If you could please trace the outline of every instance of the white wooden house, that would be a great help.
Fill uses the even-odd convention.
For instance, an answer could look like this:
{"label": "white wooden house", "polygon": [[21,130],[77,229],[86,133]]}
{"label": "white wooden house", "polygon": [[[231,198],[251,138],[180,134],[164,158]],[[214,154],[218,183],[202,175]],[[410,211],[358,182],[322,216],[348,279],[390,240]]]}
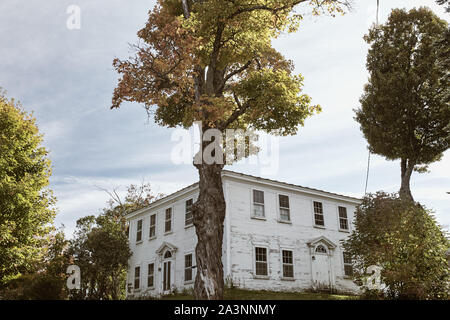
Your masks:
{"label": "white wooden house", "polygon": [[[343,251],[341,241],[347,237],[351,231],[355,206],[361,202],[356,198],[224,170],[223,175],[223,184],[226,203],[226,216],[224,226],[223,253],[223,264],[226,283],[242,288],[251,289],[263,289],[283,291],[299,291],[313,288],[318,289],[327,288],[354,293],[357,289],[351,278],[352,269],[350,261]],[[128,214],[130,247],[132,251],[127,278],[129,297],[146,296],[157,296],[168,293],[175,289],[182,290],[193,286],[196,273],[195,262],[195,247],[197,239],[190,209],[198,194],[198,182],[155,202],[148,207]]]}

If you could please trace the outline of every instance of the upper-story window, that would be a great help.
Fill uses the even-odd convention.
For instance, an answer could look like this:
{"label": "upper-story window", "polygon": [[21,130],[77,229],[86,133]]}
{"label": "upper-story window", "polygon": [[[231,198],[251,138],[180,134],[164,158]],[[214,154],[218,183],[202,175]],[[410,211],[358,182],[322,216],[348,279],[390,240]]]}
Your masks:
{"label": "upper-story window", "polygon": [[294,276],[294,271],[293,266],[294,268],[293,259],[293,252],[290,250],[282,250],[282,255],[283,273],[283,277],[288,278],[293,278]]}
{"label": "upper-story window", "polygon": [[263,247],[255,247],[255,271],[256,275],[265,276],[269,275],[268,274],[267,259],[267,249]]}
{"label": "upper-story window", "polygon": [[192,281],[193,279],[193,274],[192,270],[193,262],[193,258],[192,254],[188,254],[184,256],[186,257],[185,258],[184,281],[187,282]]}
{"label": "upper-story window", "polygon": [[140,267],[138,266],[139,267],[135,267],[134,280],[134,289],[136,290],[140,288]]}
{"label": "upper-story window", "polygon": [[314,201],[313,205],[314,207],[314,221],[315,225],[320,226],[324,226],[324,222],[323,207],[321,202]]}
{"label": "upper-story window", "polygon": [[138,242],[142,240],[142,227],[143,221],[141,220],[143,219],[137,221],[136,241],[137,242]]}
{"label": "upper-story window", "polygon": [[342,230],[347,230],[349,229],[348,224],[347,209],[348,208],[339,206],[338,208],[339,214],[339,228]]}
{"label": "upper-story window", "polygon": [[167,208],[165,212],[165,233],[172,231],[172,208]]}
{"label": "upper-story window", "polygon": [[285,195],[279,195],[279,203],[280,219],[281,221],[285,221],[289,222],[290,220],[290,214],[289,197]]}
{"label": "upper-story window", "polygon": [[155,238],[156,236],[156,213],[150,216],[150,221],[149,234],[149,238]]}
{"label": "upper-story window", "polygon": [[190,199],[186,201],[185,206],[185,226],[188,226],[193,224],[193,215],[192,211],[193,199]]}
{"label": "upper-story window", "polygon": [[257,190],[253,190],[253,216],[256,217],[264,218],[265,216],[264,203],[264,192],[262,191]]}

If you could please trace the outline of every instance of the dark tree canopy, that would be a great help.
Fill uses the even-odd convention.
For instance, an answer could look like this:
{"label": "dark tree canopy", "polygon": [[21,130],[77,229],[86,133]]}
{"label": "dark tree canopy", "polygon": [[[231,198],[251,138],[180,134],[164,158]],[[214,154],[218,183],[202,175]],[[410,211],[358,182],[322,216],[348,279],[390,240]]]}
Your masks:
{"label": "dark tree canopy", "polygon": [[360,100],[361,108],[356,111],[356,120],[360,123],[362,131],[369,144],[369,148],[372,152],[385,156],[388,160],[402,159],[402,188],[409,194],[409,178],[413,170],[422,170],[429,164],[440,159],[450,143],[450,101],[449,57],[448,53],[449,49],[448,24],[425,7],[408,11],[397,9],[393,10],[386,24],[371,29],[364,39],[371,45],[367,58],[367,68],[370,74],[369,81]]}

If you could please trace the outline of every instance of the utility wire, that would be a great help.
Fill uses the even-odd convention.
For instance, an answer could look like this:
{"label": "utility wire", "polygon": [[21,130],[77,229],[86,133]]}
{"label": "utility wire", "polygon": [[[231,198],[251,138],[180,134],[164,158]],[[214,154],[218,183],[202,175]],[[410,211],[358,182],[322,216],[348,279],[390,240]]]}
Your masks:
{"label": "utility wire", "polygon": [[[370,169],[371,153],[370,149],[369,149],[367,167],[366,178],[365,185],[365,189],[364,194],[368,194],[367,193],[368,182]],[[376,20],[376,26],[378,29],[379,23],[379,0],[377,0]]]}

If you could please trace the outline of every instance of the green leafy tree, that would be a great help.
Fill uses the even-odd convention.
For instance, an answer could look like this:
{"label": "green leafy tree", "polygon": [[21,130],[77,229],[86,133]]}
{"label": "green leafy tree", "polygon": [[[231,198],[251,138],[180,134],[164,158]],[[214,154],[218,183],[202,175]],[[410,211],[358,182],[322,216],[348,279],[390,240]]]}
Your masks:
{"label": "green leafy tree", "polygon": [[51,164],[48,158],[48,152],[42,145],[43,137],[40,133],[32,115],[26,112],[19,103],[8,99],[0,90],[0,286],[17,277],[22,273],[32,272],[36,270],[37,262],[42,259],[55,214],[54,204],[55,200],[48,188],[51,171]]}
{"label": "green leafy tree", "polygon": [[66,270],[69,263],[69,258],[66,254],[68,243],[62,230],[54,230],[48,237],[48,242],[45,247],[45,251],[42,260],[36,261],[35,272],[22,274],[19,277],[9,281],[0,294],[2,299],[13,300],[58,300],[67,298],[66,279],[67,279]]}
{"label": "green leafy tree", "polygon": [[[281,135],[292,135],[297,133],[299,125],[303,125],[305,119],[321,109],[312,105],[310,97],[302,93],[303,77],[293,73],[294,65],[273,48],[272,41],[282,32],[293,32],[297,30],[302,16],[293,10],[298,5],[302,4],[316,15],[324,12],[343,13],[348,1],[324,0],[159,0],[157,5],[150,13],[146,26],[138,32],[140,44],[134,47],[136,54],[127,60],[114,60],[114,66],[121,76],[113,95],[112,108],[117,108],[125,101],[141,102],[159,125],[170,127],[191,127],[195,121],[201,122],[200,129],[203,133],[212,128],[222,134],[228,129],[250,129],[271,132],[275,131]],[[221,177],[224,161],[220,161],[223,150],[219,147],[210,152],[212,156],[218,156],[219,161],[201,161],[202,154],[197,154],[195,164],[199,174],[199,196],[193,207],[193,223],[197,233],[196,259],[197,273],[194,292],[197,299],[219,299],[223,297],[224,281],[222,259],[223,224],[225,215],[225,204]],[[202,141],[201,150],[208,150],[209,141]],[[216,147],[223,141],[215,141]]]}
{"label": "green leafy tree", "polygon": [[147,206],[162,195],[153,195],[150,185],[144,182],[140,186],[134,185],[129,186],[123,201],[116,190],[107,193],[111,196],[107,206],[99,216],[87,216],[77,220],[77,228],[70,246],[68,253],[73,259],[73,263],[81,268],[81,290],[71,290],[70,295],[71,299],[111,299],[116,300],[125,298],[126,280],[128,261],[131,255],[128,242],[127,227],[124,216],[128,213]]}
{"label": "green leafy tree", "polygon": [[[447,299],[449,295],[449,270],[446,257],[446,251],[450,248],[450,243],[430,211],[421,206],[410,201],[401,199],[397,196],[380,192],[376,194],[370,194],[365,197],[355,212],[355,225],[354,232],[343,245],[346,252],[351,255],[354,266],[354,276],[357,283],[365,282],[367,278],[366,271],[371,266],[381,266],[381,283],[386,287],[384,291],[377,293],[395,299]],[[372,290],[368,290],[371,294],[376,293]]]}
{"label": "green leafy tree", "polygon": [[410,178],[414,170],[421,172],[426,171],[428,164],[440,160],[444,151],[449,148],[450,138],[450,108],[449,47],[448,24],[425,7],[408,11],[397,9],[393,10],[385,24],[373,27],[365,37],[366,42],[371,45],[367,58],[367,66],[370,76],[360,100],[361,106],[356,112],[356,118],[372,152],[385,156],[389,160],[401,159],[401,181],[400,196],[406,199],[413,199],[410,189]]}

